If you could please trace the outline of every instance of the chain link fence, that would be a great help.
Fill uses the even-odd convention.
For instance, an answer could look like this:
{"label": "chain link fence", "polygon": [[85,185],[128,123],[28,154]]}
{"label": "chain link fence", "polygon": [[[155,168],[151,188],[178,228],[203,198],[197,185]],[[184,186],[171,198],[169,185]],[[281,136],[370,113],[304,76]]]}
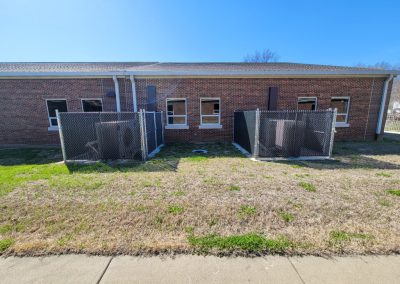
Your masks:
{"label": "chain link fence", "polygon": [[388,114],[387,117],[385,127],[385,132],[391,132],[400,133],[400,113],[396,113],[392,114]]}
{"label": "chain link fence", "polygon": [[87,160],[91,161],[124,159],[135,160],[145,160],[159,147],[164,144],[162,113],[158,112],[149,112],[141,111],[136,113],[130,112],[63,112],[57,113],[57,117],[60,134],[60,139],[63,152],[64,161],[70,161]]}
{"label": "chain link fence", "polygon": [[331,156],[336,120],[336,110],[310,111],[257,111],[238,111],[234,113],[234,143],[236,144],[256,158],[299,158],[303,159],[318,158],[326,158]]}

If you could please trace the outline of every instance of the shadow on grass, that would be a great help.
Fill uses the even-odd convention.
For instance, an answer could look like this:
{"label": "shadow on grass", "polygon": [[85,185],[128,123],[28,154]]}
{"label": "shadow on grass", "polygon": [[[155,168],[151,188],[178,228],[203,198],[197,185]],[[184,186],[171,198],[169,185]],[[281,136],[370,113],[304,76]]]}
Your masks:
{"label": "shadow on grass", "polygon": [[[155,157],[145,162],[132,160],[116,161],[105,161],[81,163],[67,163],[66,166],[71,173],[76,172],[88,173],[99,172],[139,172],[144,171],[148,172],[165,171],[176,171],[181,159],[187,159],[191,162],[203,162],[209,159],[224,157],[243,157],[240,152],[235,149],[230,143],[204,143],[200,144],[178,143],[175,143],[164,146],[161,150]],[[28,148],[0,149],[0,166],[35,165],[48,164],[62,161],[62,154],[60,148]],[[207,153],[192,153],[196,149],[207,150]]]}
{"label": "shadow on grass", "polygon": [[[332,160],[306,161],[280,161],[278,162],[290,165],[294,167],[307,167],[317,169],[358,169],[356,168],[365,169],[400,169],[400,144],[398,141],[387,138],[379,142],[376,141],[372,142],[335,142],[333,151]],[[387,155],[399,155],[398,163],[395,162],[385,161]]]}
{"label": "shadow on grass", "polygon": [[62,156],[61,149],[57,147],[44,147],[40,148],[8,148],[0,149],[0,165],[3,166],[26,165],[43,164],[47,164],[62,161]]}
{"label": "shadow on grass", "polygon": [[[154,158],[144,162],[130,160],[126,161],[107,161],[92,163],[68,163],[67,166],[70,172],[92,173],[93,172],[147,172],[170,171],[176,171],[181,160],[186,159],[191,162],[196,163],[200,163],[208,160],[208,159],[228,157],[245,158],[240,152],[229,143],[204,143],[200,144],[186,143],[173,143],[165,146],[161,150]],[[192,151],[198,149],[207,150],[207,153],[193,153]]]}
{"label": "shadow on grass", "polygon": [[[70,173],[79,172],[85,173],[104,172],[146,172],[169,171],[176,171],[181,160],[185,159],[190,162],[195,163],[201,163],[214,158],[232,157],[237,158],[245,158],[242,154],[233,147],[231,143],[203,143],[199,144],[189,143],[173,143],[165,146],[161,150],[155,157],[145,162],[130,160],[122,161],[106,161],[87,163],[68,163],[67,167]],[[351,169],[356,168],[379,169],[400,169],[400,142],[391,138],[386,138],[381,142],[336,142],[334,147],[332,160],[310,161],[276,161],[276,163],[282,163],[296,167],[306,167],[318,169]],[[8,149],[0,149],[0,166],[46,164],[63,161],[60,148],[46,148],[30,148]],[[385,161],[385,155],[399,155],[398,163],[391,161]],[[192,153],[196,149],[207,150],[207,153]]]}

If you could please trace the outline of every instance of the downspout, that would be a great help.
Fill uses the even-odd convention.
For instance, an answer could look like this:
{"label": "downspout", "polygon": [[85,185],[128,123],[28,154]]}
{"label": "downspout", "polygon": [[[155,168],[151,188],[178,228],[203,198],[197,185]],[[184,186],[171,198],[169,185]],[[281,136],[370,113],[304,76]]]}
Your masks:
{"label": "downspout", "polygon": [[132,90],[133,109],[134,112],[137,112],[137,98],[135,82],[134,77],[133,75],[130,75],[130,78]]}
{"label": "downspout", "polygon": [[120,101],[120,97],[119,86],[118,82],[117,77],[116,75],[113,75],[113,79],[115,88],[116,100],[116,110],[117,112],[121,112]]}
{"label": "downspout", "polygon": [[376,133],[377,137],[381,134],[382,128],[383,118],[384,116],[385,106],[387,98],[388,89],[390,81],[395,77],[392,75],[391,75],[385,80],[384,84],[384,88],[381,101],[378,119],[376,130]]}

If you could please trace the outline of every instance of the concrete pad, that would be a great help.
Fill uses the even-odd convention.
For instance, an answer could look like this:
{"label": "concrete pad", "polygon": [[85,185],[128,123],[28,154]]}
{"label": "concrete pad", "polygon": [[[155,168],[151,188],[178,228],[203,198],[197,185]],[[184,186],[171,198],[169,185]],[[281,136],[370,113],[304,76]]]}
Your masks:
{"label": "concrete pad", "polygon": [[0,258],[0,282],[3,283],[88,283],[96,283],[107,265],[109,261],[110,257],[91,257],[83,255],[62,255],[60,256],[38,257],[26,257],[20,258],[16,257]]}
{"label": "concrete pad", "polygon": [[101,283],[242,283],[246,282],[253,283],[302,283],[289,261],[284,257],[250,258],[222,258],[211,256],[178,256],[174,259],[170,258],[151,257],[143,258],[122,256],[114,258],[102,279]]}
{"label": "concrete pad", "polygon": [[[400,278],[398,278],[398,273],[394,267],[386,267],[386,271],[380,270],[386,261],[382,260],[383,264],[374,264],[372,265],[368,263],[360,257],[339,257],[331,259],[326,259],[319,257],[296,257],[290,259],[301,277],[305,283],[316,283],[320,284],[325,283],[394,283],[400,283]],[[374,265],[376,267],[372,269]]]}

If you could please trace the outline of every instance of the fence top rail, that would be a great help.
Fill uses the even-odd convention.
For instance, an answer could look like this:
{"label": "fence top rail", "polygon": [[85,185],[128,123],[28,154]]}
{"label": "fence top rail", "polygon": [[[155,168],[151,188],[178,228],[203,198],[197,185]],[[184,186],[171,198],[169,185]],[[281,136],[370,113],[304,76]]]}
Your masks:
{"label": "fence top rail", "polygon": [[[112,112],[108,111],[96,112],[73,112],[70,111],[66,112],[58,112],[61,114],[83,114],[87,115],[102,114],[138,114],[141,112]],[[145,113],[162,113],[162,111],[158,112],[150,111],[145,111]]]}
{"label": "fence top rail", "polygon": [[[259,112],[266,113],[287,113],[285,112],[292,113],[300,112],[309,113],[318,113],[333,112],[336,110],[334,109],[326,109],[324,110],[259,110]],[[258,110],[236,110],[233,112],[255,112]]]}

